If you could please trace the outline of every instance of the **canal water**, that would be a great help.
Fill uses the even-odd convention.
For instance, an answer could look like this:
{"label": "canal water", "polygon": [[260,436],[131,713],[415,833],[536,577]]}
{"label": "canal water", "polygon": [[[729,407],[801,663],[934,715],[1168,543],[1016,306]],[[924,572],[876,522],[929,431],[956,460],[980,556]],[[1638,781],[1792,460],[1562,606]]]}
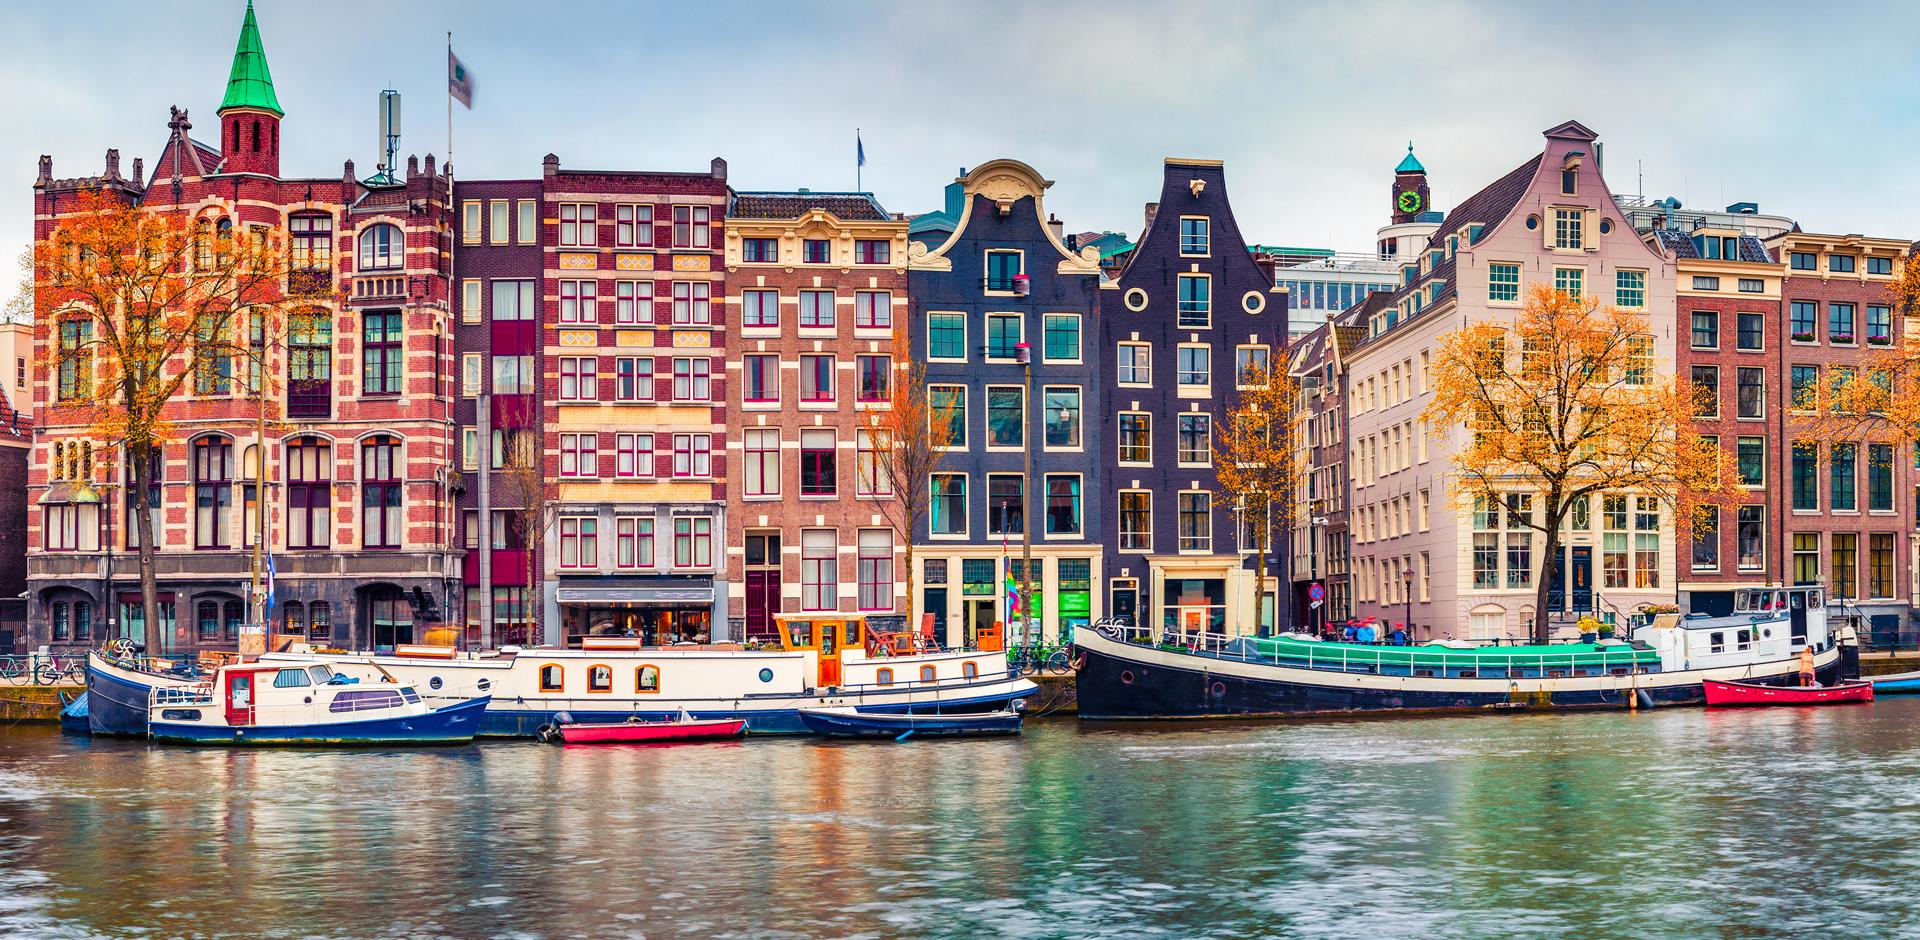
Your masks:
{"label": "canal water", "polygon": [[1098,725],[1043,719],[1018,740],[845,745],[786,738],[672,747],[568,748],[520,742],[441,750],[228,752],[65,738],[46,728],[0,729],[0,936],[39,937],[1086,937],[1090,936],[1523,937],[1910,935],[1920,921],[1920,699],[1825,709],[1389,719],[1273,724]]}

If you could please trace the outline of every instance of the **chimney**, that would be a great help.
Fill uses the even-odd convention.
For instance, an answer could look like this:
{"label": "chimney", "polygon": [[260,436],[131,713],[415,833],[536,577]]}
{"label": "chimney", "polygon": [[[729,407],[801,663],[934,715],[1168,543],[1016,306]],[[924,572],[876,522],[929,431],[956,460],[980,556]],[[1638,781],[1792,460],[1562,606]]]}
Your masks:
{"label": "chimney", "polygon": [[132,180],[134,183],[144,185],[145,176],[143,168],[143,158],[137,156],[132,163]]}
{"label": "chimney", "polygon": [[50,155],[43,154],[39,156],[37,183],[44,184],[51,182],[52,178],[52,160]]}
{"label": "chimney", "polygon": [[1258,269],[1262,272],[1268,285],[1276,284],[1276,275],[1277,259],[1275,255],[1265,252],[1254,255],[1254,260]]}
{"label": "chimney", "polygon": [[1144,215],[1145,228],[1151,228],[1156,217],[1159,206],[1157,202],[1149,202],[1145,204]]}
{"label": "chimney", "polygon": [[1053,236],[1057,240],[1064,241],[1064,223],[1050,212],[1047,225]]}
{"label": "chimney", "polygon": [[120,180],[120,161],[118,148],[109,148],[106,152],[104,177],[109,180]]}
{"label": "chimney", "polygon": [[423,169],[426,176],[431,177],[436,176],[436,162],[435,157],[431,152],[425,156]]}
{"label": "chimney", "polygon": [[548,153],[542,160],[543,177],[550,179],[558,174],[560,163],[559,158],[554,153]]}
{"label": "chimney", "polygon": [[715,157],[710,161],[710,176],[715,179],[723,180],[727,178],[727,163],[723,158]]}
{"label": "chimney", "polygon": [[356,182],[356,176],[354,160],[348,159],[344,161],[342,182],[345,188],[346,192],[350,193],[354,192],[354,186]]}

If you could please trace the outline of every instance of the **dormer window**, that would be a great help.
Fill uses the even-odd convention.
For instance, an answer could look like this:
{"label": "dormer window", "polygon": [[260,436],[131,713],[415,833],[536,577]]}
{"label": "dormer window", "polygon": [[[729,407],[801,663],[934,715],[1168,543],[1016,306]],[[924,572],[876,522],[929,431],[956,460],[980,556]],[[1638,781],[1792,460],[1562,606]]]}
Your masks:
{"label": "dormer window", "polygon": [[1473,223],[1468,228],[1468,241],[1469,245],[1476,244],[1480,240],[1485,228],[1484,224],[1478,223]]}

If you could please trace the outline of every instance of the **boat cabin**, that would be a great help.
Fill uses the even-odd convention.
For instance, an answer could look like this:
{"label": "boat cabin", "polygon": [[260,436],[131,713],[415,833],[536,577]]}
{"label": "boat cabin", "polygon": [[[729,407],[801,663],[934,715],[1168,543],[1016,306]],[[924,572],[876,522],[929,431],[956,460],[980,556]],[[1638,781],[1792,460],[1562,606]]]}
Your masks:
{"label": "boat cabin", "polygon": [[848,650],[858,651],[864,658],[867,635],[864,615],[834,612],[778,613],[773,615],[780,649],[787,652],[813,651],[817,656],[817,687],[837,687],[843,683],[842,661]]}
{"label": "boat cabin", "polygon": [[422,698],[411,686],[381,683],[364,685],[324,664],[303,665],[253,663],[220,667],[210,683],[192,687],[156,688],[152,694],[156,720],[172,722],[199,722],[230,727],[311,723],[313,713],[324,707],[326,714],[344,716],[420,704]]}
{"label": "boat cabin", "polygon": [[1634,639],[1658,649],[1666,670],[1710,668],[1789,659],[1806,645],[1820,650],[1831,644],[1823,589],[1818,586],[1745,588],[1735,592],[1733,613],[1721,617],[1695,612],[1670,623],[1660,623],[1634,631]]}

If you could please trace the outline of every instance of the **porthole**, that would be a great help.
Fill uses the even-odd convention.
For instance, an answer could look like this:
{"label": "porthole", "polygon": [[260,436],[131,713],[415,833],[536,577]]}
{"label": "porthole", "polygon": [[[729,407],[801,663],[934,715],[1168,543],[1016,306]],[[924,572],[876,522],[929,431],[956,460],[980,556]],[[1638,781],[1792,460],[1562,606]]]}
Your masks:
{"label": "porthole", "polygon": [[1226,687],[1223,682],[1216,681],[1211,684],[1211,693],[1216,698],[1224,697],[1226,691]]}
{"label": "porthole", "polygon": [[1148,304],[1148,295],[1142,288],[1133,288],[1126,291],[1123,300],[1128,310],[1138,312],[1145,310]]}
{"label": "porthole", "polygon": [[442,688],[443,684],[442,678],[438,676],[432,676],[429,681],[429,687],[434,690],[438,690]]}
{"label": "porthole", "polygon": [[770,683],[774,677],[774,672],[769,668],[762,668],[758,673],[759,680],[763,683]]}
{"label": "porthole", "polygon": [[1135,674],[1130,670],[1123,670],[1120,674],[1120,680],[1123,685],[1132,685],[1135,680]]}
{"label": "porthole", "polygon": [[1602,235],[1610,234],[1612,230],[1612,222],[1608,219],[1602,219],[1599,224],[1599,230]]}
{"label": "porthole", "polygon": [[491,683],[489,679],[483,678],[477,682],[477,690],[484,692],[491,688]]}
{"label": "porthole", "polygon": [[1535,230],[1539,227],[1540,221],[1538,216],[1534,215],[1529,215],[1526,220],[1525,225],[1528,230]]}
{"label": "porthole", "polygon": [[1249,314],[1258,314],[1264,311],[1266,303],[1263,293],[1259,291],[1248,291],[1242,298],[1243,310]]}

